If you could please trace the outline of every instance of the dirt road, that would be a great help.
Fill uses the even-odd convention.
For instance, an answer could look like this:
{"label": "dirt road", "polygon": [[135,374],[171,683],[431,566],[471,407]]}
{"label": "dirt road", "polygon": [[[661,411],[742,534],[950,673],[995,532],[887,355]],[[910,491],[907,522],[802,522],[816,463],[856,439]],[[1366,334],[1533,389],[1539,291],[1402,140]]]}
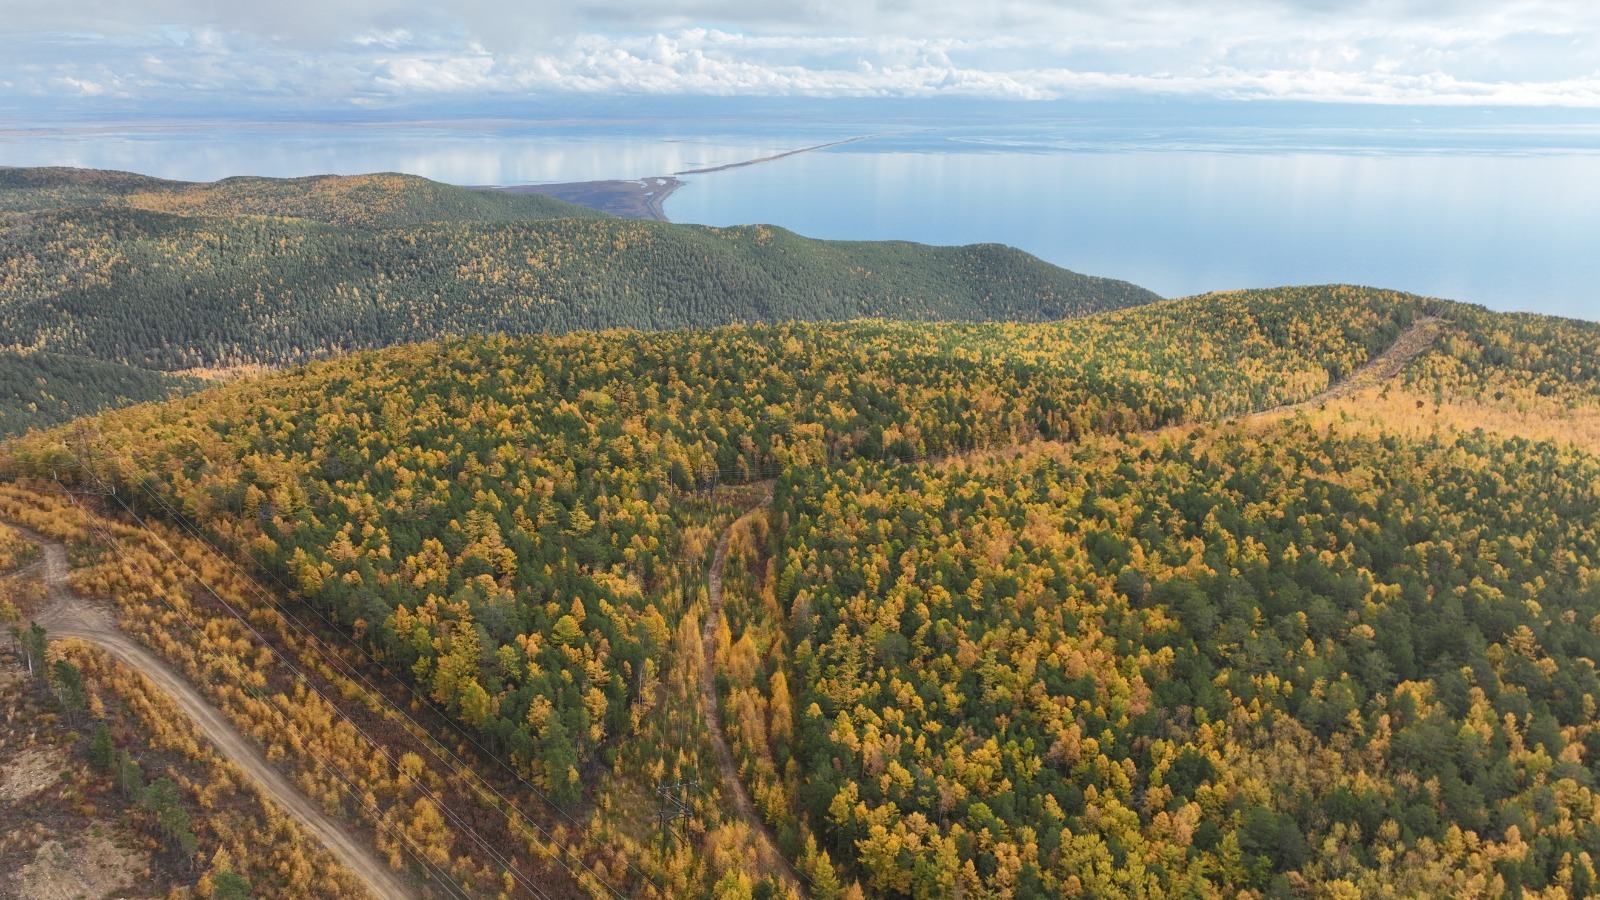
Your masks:
{"label": "dirt road", "polygon": [[110,608],[78,596],[68,585],[69,563],[64,545],[16,525],[11,526],[43,550],[43,560],[18,574],[25,576],[43,565],[41,574],[51,602],[36,618],[52,638],[77,638],[95,644],[146,676],[173,697],[220,753],[253,777],[262,790],[318,838],[344,865],[364,881],[374,898],[412,898],[414,894],[400,876],[304,795],[266,759],[260,748],[240,733],[191,684],[117,628]]}
{"label": "dirt road", "polygon": [[[721,536],[715,551],[708,578],[709,607],[702,630],[703,663],[699,675],[702,704],[726,792],[732,799],[739,815],[749,826],[755,840],[757,852],[765,873],[778,877],[798,896],[805,896],[798,877],[788,861],[778,849],[772,832],[758,812],[741,778],[725,734],[715,682],[715,637],[721,614],[724,564],[733,529],[731,523]],[[761,506],[771,501],[770,489]]]}
{"label": "dirt road", "polygon": [[[702,630],[704,664],[699,672],[702,703],[722,779],[740,815],[755,834],[758,852],[765,870],[780,877],[797,893],[801,893],[801,885],[792,867],[777,849],[773,834],[759,814],[740,776],[725,734],[715,682],[715,636],[721,613],[725,558],[733,528],[732,524],[723,533],[716,548],[709,575],[709,609]],[[1343,379],[1308,400],[1255,412],[1251,417],[1262,417],[1314,406],[1344,397],[1398,375],[1407,363],[1431,347],[1447,322],[1443,319],[1431,317],[1418,320],[1381,353]],[[772,485],[767,483],[762,506],[770,502]],[[1005,451],[987,447],[974,453],[985,454]],[[969,455],[951,455],[947,460]]]}
{"label": "dirt road", "polygon": [[1353,372],[1317,395],[1299,403],[1287,404],[1261,411],[1255,415],[1263,416],[1312,407],[1345,397],[1394,377],[1413,359],[1430,348],[1447,322],[1439,317],[1429,317],[1418,320],[1381,353]]}
{"label": "dirt road", "polygon": [[[195,688],[117,628],[110,609],[77,596],[68,586],[68,561],[64,546],[18,526],[12,526],[43,549],[43,558],[12,577],[43,577],[51,603],[37,618],[53,637],[75,637],[94,643],[141,672],[173,696],[220,752],[256,779],[261,788],[321,840],[349,868],[364,880],[374,897],[407,898],[414,896],[400,877],[296,789],[249,740],[243,737]],[[699,674],[701,701],[722,779],[740,817],[750,826],[763,870],[781,879],[795,894],[804,896],[798,875],[783,856],[742,781],[725,734],[715,682],[715,636],[722,609],[723,574],[732,526],[719,539],[709,574],[709,607],[702,631],[704,661]],[[1288,412],[1338,399],[1397,375],[1406,363],[1431,347],[1445,323],[1441,318],[1420,319],[1387,349],[1352,374],[1309,400],[1257,412],[1259,416]],[[769,492],[760,504],[771,501]]]}

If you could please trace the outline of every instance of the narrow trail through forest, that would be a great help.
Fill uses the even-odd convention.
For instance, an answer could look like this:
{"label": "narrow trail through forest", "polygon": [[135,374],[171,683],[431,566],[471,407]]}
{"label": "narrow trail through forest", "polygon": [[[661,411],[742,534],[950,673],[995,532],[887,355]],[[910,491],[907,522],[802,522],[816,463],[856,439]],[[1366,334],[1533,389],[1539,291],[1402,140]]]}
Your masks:
{"label": "narrow trail through forest", "polygon": [[[758,854],[767,873],[778,876],[795,891],[804,895],[791,863],[778,851],[773,833],[756,808],[740,776],[724,728],[715,681],[715,637],[721,614],[725,560],[736,520],[723,531],[715,550],[708,578],[708,610],[702,630],[703,659],[699,681],[703,709],[724,785],[738,812],[755,836]],[[1247,418],[1257,418],[1313,407],[1336,400],[1395,377],[1411,361],[1431,347],[1448,321],[1437,317],[1418,319],[1387,348],[1353,372],[1306,400],[1253,412]],[[758,510],[771,503],[773,482],[768,480]],[[985,448],[976,454],[1003,452],[1004,448]]]}
{"label": "narrow trail through forest", "polygon": [[1252,417],[1263,416],[1313,407],[1345,397],[1388,380],[1398,375],[1406,364],[1431,347],[1446,324],[1447,320],[1437,317],[1426,317],[1416,321],[1386,349],[1350,374],[1311,398],[1297,403],[1285,404],[1257,412]]}
{"label": "narrow trail through forest", "polygon": [[[69,565],[65,546],[18,525],[10,526],[43,549],[43,558],[10,577],[40,577],[48,590],[49,604],[36,619],[53,637],[82,639],[97,645],[140,672],[167,691],[221,753],[255,779],[257,784],[324,844],[380,898],[410,898],[414,896],[401,877],[298,790],[251,741],[244,737],[187,681],[117,628],[111,608],[76,595],[68,583]],[[777,846],[773,832],[760,815],[738,771],[723,724],[715,678],[715,638],[722,611],[724,569],[734,523],[721,534],[708,573],[708,609],[702,629],[703,662],[699,674],[701,703],[725,791],[753,835],[761,867],[803,897],[804,893],[799,876]],[[1447,322],[1436,317],[1418,320],[1389,347],[1354,372],[1309,399],[1256,412],[1250,418],[1288,412],[1337,400],[1396,376],[1406,364],[1430,348]],[[771,504],[773,482],[768,481],[755,506],[758,510]],[[988,448],[977,453],[991,453],[1000,448]]]}
{"label": "narrow trail through forest", "polygon": [[51,638],[77,638],[95,644],[144,675],[172,697],[219,752],[253,778],[258,786],[318,839],[380,899],[414,897],[400,876],[300,791],[270,762],[255,744],[236,730],[196,688],[117,627],[110,608],[77,595],[68,584],[69,564],[65,546],[20,525],[6,523],[43,550],[42,559],[11,577],[28,577],[37,572],[48,591],[49,605],[35,618]]}
{"label": "narrow trail through forest", "polygon": [[[745,821],[754,837],[757,853],[765,873],[780,878],[796,895],[805,895],[796,872],[777,846],[774,834],[758,812],[739,773],[723,725],[715,679],[715,639],[722,609],[723,577],[726,557],[736,522],[723,531],[715,550],[708,578],[708,609],[702,629],[703,661],[698,675],[702,706],[725,790],[732,799],[740,818]],[[770,504],[772,493],[769,485],[755,512]]]}

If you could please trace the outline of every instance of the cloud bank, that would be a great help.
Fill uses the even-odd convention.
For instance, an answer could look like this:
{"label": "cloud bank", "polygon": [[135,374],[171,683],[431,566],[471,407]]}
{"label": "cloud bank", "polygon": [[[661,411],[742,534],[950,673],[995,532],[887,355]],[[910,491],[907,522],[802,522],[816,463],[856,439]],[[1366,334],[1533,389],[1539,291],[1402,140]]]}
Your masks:
{"label": "cloud bank", "polygon": [[1128,93],[1223,98],[1406,104],[1600,107],[1600,6],[1584,0],[1370,0],[1346,4],[1329,0],[1121,0],[1007,0],[980,4],[942,0],[699,0],[695,2],[588,0],[564,4],[467,0],[453,4],[364,0],[287,0],[271,4],[220,4],[195,0],[84,0],[55,5],[7,0],[0,20],[0,91],[15,107],[47,109],[59,102],[271,109],[380,107],[453,98],[483,99],[585,94],[903,97],[949,96],[1054,99]]}

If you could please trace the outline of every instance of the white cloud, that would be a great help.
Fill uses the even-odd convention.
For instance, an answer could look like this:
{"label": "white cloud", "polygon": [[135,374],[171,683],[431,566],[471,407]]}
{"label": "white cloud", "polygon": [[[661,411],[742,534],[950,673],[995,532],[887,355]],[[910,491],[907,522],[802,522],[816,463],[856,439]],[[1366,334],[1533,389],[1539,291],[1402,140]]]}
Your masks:
{"label": "white cloud", "polygon": [[1053,98],[1117,91],[1382,103],[1600,105],[1600,5],[1584,0],[1119,0],[675,0],[579,0],[573,3],[466,0],[451,5],[413,0],[282,0],[273,4],[220,4],[203,0],[80,0],[71,4],[15,3],[0,20],[0,77],[18,86],[12,93],[38,98],[99,95],[168,103],[233,91],[245,105],[254,97],[292,97],[311,106],[380,105],[442,95],[495,96],[537,91],[846,96],[971,96]]}
{"label": "white cloud", "polygon": [[92,81],[69,77],[59,79],[60,83],[74,90],[82,96],[99,96],[106,92],[105,86]]}
{"label": "white cloud", "polygon": [[494,75],[495,59],[485,54],[480,53],[466,56],[393,58],[380,61],[374,79],[376,85],[402,92],[413,91],[454,93],[466,91],[505,90],[507,86]]}
{"label": "white cloud", "polygon": [[414,39],[413,33],[409,29],[397,28],[384,31],[372,31],[359,34],[351,38],[351,42],[362,47],[381,47],[393,50],[413,43]]}
{"label": "white cloud", "polygon": [[[1268,47],[1257,41],[1232,42],[1224,52],[1188,59],[1162,58],[1165,45],[1125,44],[1120,51],[1128,64],[1119,67],[1070,65],[1086,49],[1106,52],[1087,42],[884,38],[748,37],[717,30],[695,29],[624,40],[583,35],[556,52],[445,57],[386,62],[381,85],[431,91],[488,91],[565,90],[615,92],[845,96],[928,96],[940,94],[1039,99],[1118,91],[1253,98],[1443,104],[1596,105],[1600,76],[1594,71],[1550,80],[1477,78],[1429,64],[1415,65],[1385,39],[1302,40]],[[1441,40],[1439,56],[1461,55]],[[1475,40],[1458,45],[1476,49]]]}

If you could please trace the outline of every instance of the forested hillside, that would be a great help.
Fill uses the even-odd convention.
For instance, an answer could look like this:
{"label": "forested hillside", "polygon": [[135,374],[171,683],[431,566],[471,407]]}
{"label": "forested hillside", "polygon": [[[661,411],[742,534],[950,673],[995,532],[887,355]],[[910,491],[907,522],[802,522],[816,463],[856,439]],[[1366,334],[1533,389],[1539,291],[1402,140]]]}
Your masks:
{"label": "forested hillside", "polygon": [[68,421],[86,412],[171,397],[200,387],[204,383],[197,379],[89,358],[44,352],[0,351],[0,436],[19,434],[31,427],[46,427]]}
{"label": "forested hillside", "polygon": [[349,632],[560,804],[575,803],[597,787],[584,773],[603,760],[640,760],[628,741],[646,723],[655,698],[640,689],[643,672],[670,673],[683,663],[668,655],[674,623],[692,612],[694,574],[704,563],[706,512],[683,499],[718,480],[737,481],[785,467],[830,467],[850,458],[908,457],[1045,436],[1067,438],[1212,417],[1310,396],[1385,347],[1427,304],[1414,297],[1327,288],[1295,295],[1251,294],[1154,305],[1107,316],[1042,325],[793,324],[690,332],[593,334],[462,340],[356,355],[273,376],[236,382],[175,403],[105,414],[91,428],[31,437],[13,447],[12,471],[72,477],[86,462],[135,507],[163,517],[178,509],[251,556]]}
{"label": "forested hillside", "polygon": [[[744,783],[813,896],[1016,897],[1446,893],[1473,897],[1592,886],[1600,844],[1593,638],[1600,616],[1600,462],[1582,438],[1515,419],[1594,416],[1600,328],[1364,289],[1326,286],[1196,297],[1048,324],[789,323],[712,329],[456,339],[351,355],[12,441],[3,465],[10,478],[58,477],[104,495],[108,512],[198,526],[317,612],[565,814],[582,822],[580,883],[597,896],[781,896],[782,873],[757,870],[711,754],[693,686],[701,666],[713,666]],[[1396,378],[1320,408],[1246,416],[1312,397],[1378,355],[1422,316],[1443,317],[1442,335]],[[661,841],[648,822],[662,783],[709,784],[683,841]],[[729,534],[723,623],[703,656],[704,574],[738,505],[751,510]],[[230,671],[259,658],[228,640],[194,671]],[[1501,411],[1493,432],[1467,425],[1468,403]]]}
{"label": "forested hillside", "polygon": [[[990,245],[944,248],[910,244],[817,241],[762,226],[718,229],[616,219],[537,195],[475,191],[396,175],[294,179],[236,178],[208,184],[170,182],[124,173],[66,169],[0,169],[0,347],[86,357],[152,371],[285,366],[340,353],[456,335],[558,333],[574,330],[704,328],[732,323],[860,319],[991,321],[1045,321],[1148,303],[1158,297],[1129,283],[1069,273],[1012,248]],[[0,425],[10,432],[115,405],[118,398],[73,390],[73,402],[33,416],[27,383],[5,388],[28,399]],[[151,396],[156,377],[131,373],[129,401]]]}
{"label": "forested hillside", "polygon": [[488,192],[443,184],[415,176],[390,173],[356,176],[320,176],[296,178],[235,177],[209,183],[171,181],[123,172],[67,168],[0,168],[0,212],[38,212],[78,207],[117,208],[206,217],[264,216],[298,218],[335,225],[378,228],[452,221],[529,221],[559,218],[598,218],[603,214],[541,195]]}
{"label": "forested hillside", "polygon": [[1600,460],[1549,446],[1475,436],[1402,444],[1293,420],[1270,428],[1228,427],[1167,437],[1101,441],[947,469],[859,466],[784,481],[774,515],[793,524],[778,541],[776,604],[791,611],[793,735],[776,752],[801,763],[797,796],[810,824],[880,895],[932,897],[1010,888],[1020,896],[1129,896],[1353,886],[1359,895],[1481,892],[1497,878],[1509,893],[1563,883],[1585,896],[1596,884],[1589,854],[1599,850],[1595,659],[1600,608]]}
{"label": "forested hillside", "polygon": [[375,231],[278,218],[197,218],[145,212],[83,210],[12,217],[0,237],[0,341],[159,369],[296,362],[336,352],[435,338],[442,334],[562,332],[578,329],[705,327],[733,322],[863,318],[1042,321],[1148,302],[1154,296],[1127,284],[1075,275],[1003,246],[936,248],[907,244],[822,242],[759,226],[717,229],[606,218],[528,223],[449,223]]}

